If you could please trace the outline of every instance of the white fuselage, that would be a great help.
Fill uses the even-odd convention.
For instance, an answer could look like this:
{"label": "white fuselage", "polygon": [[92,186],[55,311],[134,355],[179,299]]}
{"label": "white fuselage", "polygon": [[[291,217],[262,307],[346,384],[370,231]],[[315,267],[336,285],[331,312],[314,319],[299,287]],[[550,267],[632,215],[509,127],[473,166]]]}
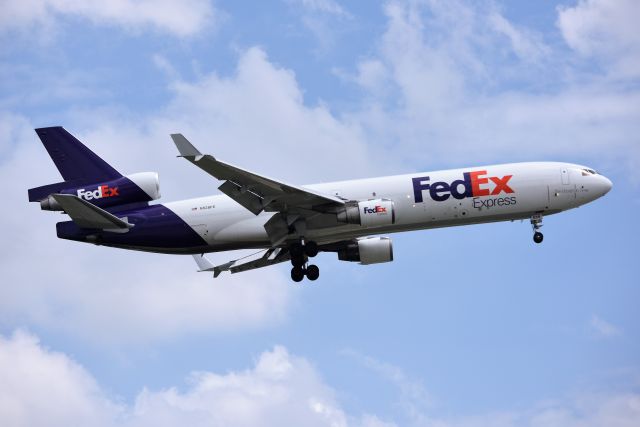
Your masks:
{"label": "white fuselage", "polygon": [[[394,202],[395,223],[371,227],[349,224],[343,224],[307,229],[305,237],[321,244],[376,234],[529,218],[535,214],[550,215],[588,203],[606,194],[611,189],[611,182],[605,177],[583,166],[554,162],[530,162],[466,168],[309,185],[303,187],[348,200],[388,199]],[[271,246],[264,225],[275,213],[264,212],[255,216],[225,194],[199,198],[164,204],[191,227],[209,244],[208,251]],[[470,173],[474,181],[470,184]]]}

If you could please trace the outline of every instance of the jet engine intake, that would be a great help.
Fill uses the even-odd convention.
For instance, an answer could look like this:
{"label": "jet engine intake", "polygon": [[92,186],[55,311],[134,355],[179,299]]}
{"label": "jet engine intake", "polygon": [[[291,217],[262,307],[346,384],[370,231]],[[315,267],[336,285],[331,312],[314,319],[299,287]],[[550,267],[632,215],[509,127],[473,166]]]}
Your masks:
{"label": "jet engine intake", "polygon": [[389,262],[393,261],[393,254],[392,239],[385,237],[370,237],[359,239],[346,245],[342,248],[338,250],[338,258],[343,261],[358,262],[363,265]]}
{"label": "jet engine intake", "polygon": [[339,222],[347,224],[353,224],[360,225],[364,227],[375,227],[395,224],[395,213],[393,201],[386,199],[374,199],[365,201],[350,201],[346,203],[344,209],[337,214],[337,218]]}

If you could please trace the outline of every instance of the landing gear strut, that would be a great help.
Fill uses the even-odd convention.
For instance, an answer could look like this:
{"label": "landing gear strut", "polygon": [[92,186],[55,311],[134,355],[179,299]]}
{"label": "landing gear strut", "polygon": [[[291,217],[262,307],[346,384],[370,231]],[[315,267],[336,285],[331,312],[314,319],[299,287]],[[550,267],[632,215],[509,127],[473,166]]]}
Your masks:
{"label": "landing gear strut", "polygon": [[319,251],[317,243],[311,241],[307,241],[303,243],[305,244],[296,242],[290,245],[289,250],[291,257],[291,263],[293,267],[291,270],[291,277],[294,282],[299,282],[303,280],[305,276],[311,281],[318,280],[320,272],[318,267],[312,264],[308,264],[308,258],[315,257]]}
{"label": "landing gear strut", "polygon": [[533,216],[532,217],[530,221],[534,232],[533,237],[534,242],[538,244],[542,242],[544,237],[542,233],[538,231],[542,226],[542,216],[541,214],[537,214]]}

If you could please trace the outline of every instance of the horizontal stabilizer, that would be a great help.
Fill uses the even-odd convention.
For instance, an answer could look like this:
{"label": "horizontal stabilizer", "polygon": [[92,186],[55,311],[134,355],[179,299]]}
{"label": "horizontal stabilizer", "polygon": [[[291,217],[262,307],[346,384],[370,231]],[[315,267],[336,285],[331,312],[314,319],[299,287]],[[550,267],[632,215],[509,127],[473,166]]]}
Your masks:
{"label": "horizontal stabilizer", "polygon": [[106,231],[119,232],[125,232],[134,226],[123,219],[117,217],[110,213],[74,195],[64,194],[53,194],[52,196],[55,200],[79,227],[93,229],[101,229]]}
{"label": "horizontal stabilizer", "polygon": [[193,255],[200,269],[199,271],[214,271],[214,278],[218,277],[223,272],[228,271],[233,274],[246,271],[265,267],[290,260],[290,255],[288,250],[280,248],[270,248],[259,258],[254,260],[238,264],[238,262],[248,257],[245,257],[222,264],[214,267],[209,260],[199,255]]}
{"label": "horizontal stabilizer", "polygon": [[197,255],[193,255],[193,257],[198,266],[199,270],[198,271],[200,272],[213,271],[215,267],[204,255],[205,254],[199,254]]}
{"label": "horizontal stabilizer", "polygon": [[38,202],[42,200],[47,198],[50,194],[58,193],[68,188],[72,185],[69,181],[57,182],[59,183],[50,184],[34,188],[28,189],[29,202]]}

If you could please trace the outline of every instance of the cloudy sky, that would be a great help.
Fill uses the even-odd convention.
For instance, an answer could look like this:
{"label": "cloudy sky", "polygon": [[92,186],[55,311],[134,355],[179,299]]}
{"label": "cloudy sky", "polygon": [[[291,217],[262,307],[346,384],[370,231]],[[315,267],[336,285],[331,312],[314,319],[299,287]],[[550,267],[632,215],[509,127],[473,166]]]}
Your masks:
{"label": "cloudy sky", "polygon": [[[3,236],[0,251],[0,416],[3,426],[161,426],[165,425],[222,426],[286,425],[475,427],[480,426],[640,426],[640,287],[638,259],[640,192],[640,3],[634,0],[496,1],[425,0],[376,2],[325,0],[240,1],[172,0],[0,0],[0,181],[4,183]],[[300,184],[500,162],[555,160],[588,164],[613,180],[615,189],[592,205],[545,219],[545,243],[533,245],[529,223],[513,222],[394,235],[395,262],[367,267],[339,262],[330,253],[319,256],[323,277],[316,283],[291,284],[287,266],[216,279],[198,272],[192,258],[121,251],[57,240],[54,226],[62,217],[27,202],[26,189],[60,180],[33,128],[62,124],[122,172],[159,171],[164,202],[215,193],[218,182],[178,158],[168,135],[180,131],[206,152],[264,174]],[[223,263],[235,254],[215,254],[212,260]]]}

